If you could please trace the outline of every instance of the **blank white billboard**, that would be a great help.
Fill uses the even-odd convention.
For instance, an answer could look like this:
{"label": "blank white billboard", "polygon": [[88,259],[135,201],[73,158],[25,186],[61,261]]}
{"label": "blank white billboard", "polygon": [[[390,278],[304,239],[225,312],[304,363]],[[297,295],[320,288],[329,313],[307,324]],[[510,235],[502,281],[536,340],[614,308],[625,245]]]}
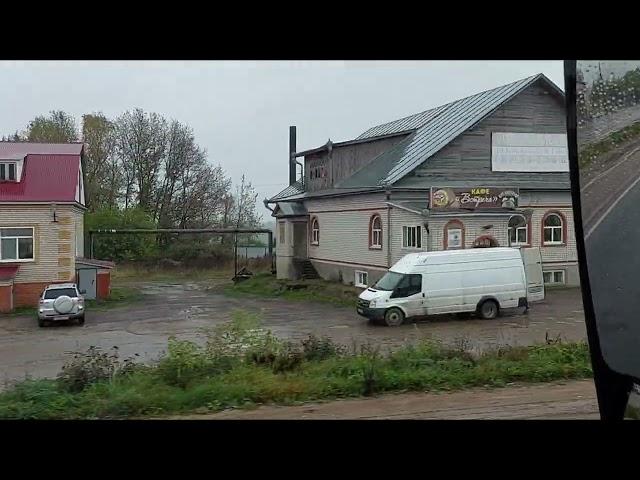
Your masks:
{"label": "blank white billboard", "polygon": [[567,140],[566,134],[513,133],[500,133],[494,132],[492,136],[492,170],[506,172],[569,172]]}

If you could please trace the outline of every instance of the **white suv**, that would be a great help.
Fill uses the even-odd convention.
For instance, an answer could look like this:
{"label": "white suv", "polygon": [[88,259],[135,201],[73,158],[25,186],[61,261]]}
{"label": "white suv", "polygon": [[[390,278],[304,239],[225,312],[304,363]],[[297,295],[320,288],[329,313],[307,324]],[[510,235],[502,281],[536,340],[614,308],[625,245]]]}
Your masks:
{"label": "white suv", "polygon": [[85,318],[85,309],[84,300],[77,288],[77,284],[68,283],[66,284],[54,284],[50,285],[45,289],[40,297],[38,308],[38,325],[41,327],[45,326],[48,321],[63,321],[76,320],[80,325],[84,324]]}

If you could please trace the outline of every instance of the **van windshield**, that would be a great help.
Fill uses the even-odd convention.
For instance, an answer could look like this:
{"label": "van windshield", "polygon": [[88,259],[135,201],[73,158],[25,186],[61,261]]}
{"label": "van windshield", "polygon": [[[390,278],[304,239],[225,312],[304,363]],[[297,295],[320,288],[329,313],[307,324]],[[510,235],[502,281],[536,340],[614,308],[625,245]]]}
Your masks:
{"label": "van windshield", "polygon": [[371,288],[386,291],[391,291],[395,289],[400,281],[405,275],[395,272],[389,271]]}

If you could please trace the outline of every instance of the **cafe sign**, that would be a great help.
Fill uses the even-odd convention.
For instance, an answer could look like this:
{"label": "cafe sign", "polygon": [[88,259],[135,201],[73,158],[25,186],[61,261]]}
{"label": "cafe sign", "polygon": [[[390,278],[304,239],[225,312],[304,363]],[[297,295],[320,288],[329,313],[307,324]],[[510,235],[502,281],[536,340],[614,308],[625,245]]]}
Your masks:
{"label": "cafe sign", "polygon": [[519,193],[518,189],[512,188],[482,187],[460,188],[436,187],[432,187],[430,194],[430,209],[434,211],[451,210],[461,209],[465,210],[488,209],[515,209],[518,203]]}

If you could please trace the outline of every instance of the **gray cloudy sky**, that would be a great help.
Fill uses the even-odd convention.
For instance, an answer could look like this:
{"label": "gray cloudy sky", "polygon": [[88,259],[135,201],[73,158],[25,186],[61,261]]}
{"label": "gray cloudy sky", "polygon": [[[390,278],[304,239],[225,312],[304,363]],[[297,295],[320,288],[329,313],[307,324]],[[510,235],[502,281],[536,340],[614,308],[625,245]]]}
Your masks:
{"label": "gray cloudy sky", "polygon": [[543,73],[563,89],[563,63],[559,61],[261,61],[153,61],[32,62],[0,62],[0,135],[22,130],[33,117],[57,108],[74,114],[79,123],[83,113],[99,112],[114,117],[129,109],[139,107],[189,124],[194,130],[198,143],[207,149],[210,161],[220,164],[236,182],[244,172],[256,187],[261,199],[274,194],[287,185],[288,126],[298,126],[298,151],[319,146],[331,138],[334,142],[352,139],[370,127],[408,115],[538,73]]}

